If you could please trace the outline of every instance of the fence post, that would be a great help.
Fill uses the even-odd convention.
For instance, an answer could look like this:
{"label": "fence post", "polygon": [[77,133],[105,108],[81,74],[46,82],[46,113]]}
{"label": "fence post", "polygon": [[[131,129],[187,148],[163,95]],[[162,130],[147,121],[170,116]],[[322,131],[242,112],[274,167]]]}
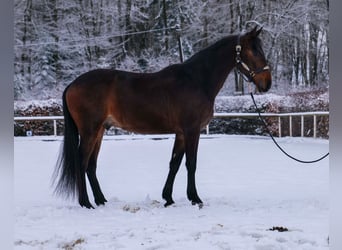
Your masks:
{"label": "fence post", "polygon": [[292,137],[292,117],[290,114],[289,119],[289,136]]}
{"label": "fence post", "polygon": [[281,118],[282,117],[278,116],[278,125],[279,137],[281,137]]}
{"label": "fence post", "polygon": [[57,123],[55,119],[53,120],[54,130],[54,136],[57,136]]}
{"label": "fence post", "polygon": [[305,116],[301,115],[301,137],[304,137],[304,117]]}
{"label": "fence post", "polygon": [[313,137],[316,138],[317,128],[317,123],[316,125],[317,121],[317,117],[315,114],[313,117],[313,129],[314,129],[313,133]]}

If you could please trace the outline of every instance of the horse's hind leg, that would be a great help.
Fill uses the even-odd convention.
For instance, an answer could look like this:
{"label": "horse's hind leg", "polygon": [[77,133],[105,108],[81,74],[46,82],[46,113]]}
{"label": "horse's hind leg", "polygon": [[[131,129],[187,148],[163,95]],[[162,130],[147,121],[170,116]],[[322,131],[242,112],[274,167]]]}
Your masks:
{"label": "horse's hind leg", "polygon": [[82,133],[80,136],[79,155],[80,153],[80,168],[77,176],[77,180],[79,199],[79,204],[83,207],[90,208],[94,208],[90,202],[88,196],[87,192],[85,175],[87,171],[89,163],[90,157],[94,149],[96,141],[97,135],[96,137],[96,133]]}
{"label": "horse's hind leg", "polygon": [[170,162],[170,166],[168,175],[167,180],[163,189],[162,197],[166,200],[165,207],[170,205],[174,203],[172,196],[173,185],[174,183],[175,177],[179,169],[182,159],[184,155],[184,138],[182,134],[176,134],[176,136],[174,144],[171,158]]}
{"label": "horse's hind leg", "polygon": [[92,189],[96,205],[104,205],[107,201],[104,196],[102,192],[96,175],[97,163],[98,154],[100,149],[103,135],[104,129],[101,129],[100,131],[97,139],[92,153],[90,157],[87,170],[87,174],[90,185]]}

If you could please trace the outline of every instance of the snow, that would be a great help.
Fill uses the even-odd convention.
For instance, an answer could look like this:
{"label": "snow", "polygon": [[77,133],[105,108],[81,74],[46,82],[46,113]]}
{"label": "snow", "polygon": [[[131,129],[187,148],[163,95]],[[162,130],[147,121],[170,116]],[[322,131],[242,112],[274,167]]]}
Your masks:
{"label": "snow", "polygon": [[[328,239],[329,235],[329,163],[327,159],[315,164],[305,165],[292,161],[278,151],[269,138],[256,136],[203,136],[200,141],[196,178],[199,195],[205,204],[202,209],[191,205],[186,198],[186,170],[183,164],[176,178],[173,195],[176,204],[164,209],[161,193],[168,171],[168,165],[174,138],[167,135],[159,137],[153,136],[125,135],[127,136],[108,136],[104,138],[98,161],[98,175],[101,186],[108,201],[105,205],[92,210],[79,207],[76,201],[64,200],[52,195],[51,178],[61,141],[61,137],[18,137],[14,138],[15,152],[15,249],[85,249],[89,250],[104,249],[195,249],[266,250],[308,250],[329,249]],[[292,154],[305,160],[316,158],[328,151],[328,140],[305,138],[278,138],[279,143]],[[290,231],[284,232],[268,230],[274,227],[285,227]],[[88,186],[88,192],[92,201],[93,197]]]}
{"label": "snow", "polygon": [[20,101],[15,101],[14,104],[14,110],[25,110],[30,109],[35,107],[39,107],[41,108],[46,107],[61,106],[62,104],[62,99],[56,99],[50,98],[52,99],[42,100],[38,100]]}

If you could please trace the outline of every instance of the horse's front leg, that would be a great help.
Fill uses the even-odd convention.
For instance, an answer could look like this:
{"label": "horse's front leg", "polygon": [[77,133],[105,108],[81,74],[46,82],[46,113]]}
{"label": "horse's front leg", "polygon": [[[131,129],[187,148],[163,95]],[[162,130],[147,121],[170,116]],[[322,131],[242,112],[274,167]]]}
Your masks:
{"label": "horse's front leg", "polygon": [[173,199],[172,198],[172,193],[174,181],[184,155],[184,136],[181,134],[176,134],[176,136],[172,152],[170,163],[169,171],[168,175],[167,180],[163,189],[162,197],[166,200],[166,202],[164,206],[166,207],[174,203]]}
{"label": "horse's front leg", "polygon": [[194,205],[198,204],[200,209],[201,208],[203,207],[203,203],[201,199],[199,197],[197,193],[195,180],[195,176],[197,159],[197,154],[200,134],[200,130],[192,130],[185,134],[185,145],[186,163],[187,173],[188,171],[187,179],[188,183],[187,184],[187,195],[189,200],[191,201],[192,205]]}

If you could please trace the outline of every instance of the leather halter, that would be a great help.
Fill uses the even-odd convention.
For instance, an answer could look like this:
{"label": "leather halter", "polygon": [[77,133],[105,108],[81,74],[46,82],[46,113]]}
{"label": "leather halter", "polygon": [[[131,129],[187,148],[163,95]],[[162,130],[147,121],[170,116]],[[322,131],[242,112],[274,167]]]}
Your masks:
{"label": "leather halter", "polygon": [[249,66],[245,63],[242,61],[241,57],[240,53],[241,54],[242,47],[240,44],[240,36],[238,36],[237,41],[237,45],[235,46],[236,54],[236,66],[241,65],[241,67],[245,69],[248,73],[248,75],[243,74],[237,67],[239,73],[244,79],[245,80],[249,82],[253,81],[253,80],[257,73],[258,74],[264,71],[270,70],[270,67],[267,65],[260,69],[255,70],[251,70]]}

